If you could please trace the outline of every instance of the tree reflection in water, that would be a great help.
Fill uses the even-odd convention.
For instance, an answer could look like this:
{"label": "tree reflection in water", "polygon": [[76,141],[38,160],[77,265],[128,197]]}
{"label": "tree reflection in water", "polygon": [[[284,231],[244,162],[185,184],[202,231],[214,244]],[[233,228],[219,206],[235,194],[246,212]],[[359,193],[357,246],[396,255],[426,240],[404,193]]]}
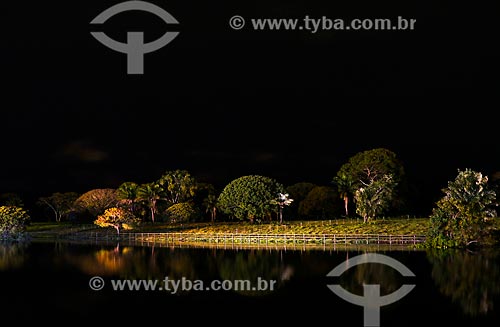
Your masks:
{"label": "tree reflection in water", "polygon": [[102,276],[115,276],[124,279],[153,279],[162,280],[167,276],[171,279],[180,279],[183,277],[187,279],[197,279],[191,258],[181,251],[169,251],[166,249],[159,250],[154,247],[142,247],[120,246],[118,243],[114,248],[104,247],[89,253],[68,253],[64,260],[76,266],[83,272],[89,275]]}
{"label": "tree reflection in water", "polygon": [[[258,277],[265,281],[276,280],[275,289],[293,276],[294,270],[292,266],[284,263],[283,254],[279,251],[266,252],[255,250],[240,251],[205,249],[185,249],[123,246],[117,245],[113,247],[101,247],[89,252],[79,252],[67,251],[64,258],[64,262],[72,264],[89,276],[116,277],[123,279],[148,279],[162,281],[168,276],[169,280],[203,280],[207,282],[214,280],[249,280],[252,286],[257,286]],[[240,295],[263,295],[270,292],[254,291],[245,291],[237,290]]]}
{"label": "tree reflection in water", "polygon": [[432,265],[432,277],[440,292],[444,295],[451,298],[453,302],[459,304],[464,312],[469,315],[474,316],[481,314],[485,314],[493,310],[494,298],[500,296],[500,256],[497,252],[491,251],[483,251],[476,253],[465,251],[442,251],[432,250],[427,253],[427,256]]}
{"label": "tree reflection in water", "polygon": [[364,293],[363,285],[366,284],[380,285],[380,291],[381,295],[390,294],[399,289],[405,282],[404,277],[396,270],[388,265],[377,263],[365,263],[353,267],[349,269],[340,276],[339,281],[340,285],[345,289],[354,294],[361,295],[361,297]]}
{"label": "tree reflection in water", "polygon": [[0,242],[0,271],[8,270],[13,269],[19,268],[24,264],[25,258],[24,251],[27,244],[21,243]]}
{"label": "tree reflection in water", "polygon": [[[269,284],[271,280],[276,281],[274,285],[275,290],[281,286],[294,275],[294,270],[293,266],[286,264],[283,258],[283,251],[266,252],[257,250],[249,250],[245,251],[226,251],[217,256],[217,265],[219,272],[220,279],[233,281],[240,280],[246,280],[250,281],[252,287],[258,287],[257,279],[266,280]],[[236,290],[239,294],[251,296],[264,295],[271,293],[270,289],[264,290]]]}

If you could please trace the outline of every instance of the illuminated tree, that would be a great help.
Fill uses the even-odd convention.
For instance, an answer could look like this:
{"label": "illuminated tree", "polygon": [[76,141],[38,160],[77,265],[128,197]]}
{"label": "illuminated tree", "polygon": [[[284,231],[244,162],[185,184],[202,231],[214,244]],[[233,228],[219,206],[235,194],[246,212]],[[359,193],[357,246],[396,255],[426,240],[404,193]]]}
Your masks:
{"label": "illuminated tree", "polygon": [[344,202],[344,208],[346,217],[350,216],[349,215],[349,209],[348,211],[349,203],[349,199],[352,189],[352,181],[348,175],[344,173],[341,173],[334,177],[333,181],[337,187],[338,192],[340,197]]}
{"label": "illuminated tree", "polygon": [[385,175],[381,178],[377,179],[373,179],[368,183],[365,184],[357,190],[355,194],[356,208],[356,212],[363,217],[365,223],[374,218],[378,215],[387,210],[390,205],[394,193],[394,189],[397,185],[391,175]]}
{"label": "illuminated tree", "polygon": [[459,171],[458,175],[454,181],[450,181],[447,188],[442,190],[446,195],[437,202],[437,206],[432,212],[428,241],[433,247],[464,247],[474,243],[483,241],[488,235],[490,231],[487,227],[491,219],[497,215],[494,209],[496,202],[496,193],[488,187],[488,177],[467,168],[465,171]]}
{"label": "illuminated tree", "polygon": [[22,238],[25,232],[25,227],[30,218],[27,212],[23,208],[12,206],[0,206],[0,240],[4,240],[17,239]]}
{"label": "illuminated tree", "polygon": [[83,194],[75,201],[74,206],[77,211],[83,212],[87,212],[94,217],[102,213],[107,209],[116,206],[118,201],[116,195],[116,190],[112,189],[94,189]]}
{"label": "illuminated tree", "polygon": [[225,213],[238,219],[243,220],[248,219],[252,222],[257,218],[271,217],[272,212],[275,210],[272,202],[275,198],[277,194],[283,191],[283,186],[273,179],[268,177],[253,175],[248,176],[244,176],[234,180],[226,186],[220,195],[218,201],[219,208]]}
{"label": "illuminated tree", "polygon": [[98,216],[98,219],[94,221],[94,224],[104,228],[108,227],[112,227],[116,229],[118,235],[120,234],[120,230],[125,229],[132,229],[139,221],[130,211],[120,208],[113,207],[106,209],[104,213]]}
{"label": "illuminated tree", "polygon": [[[374,149],[360,152],[350,158],[339,170],[333,180],[336,185],[340,195],[344,201],[344,207],[347,209],[350,195],[354,196],[357,191],[361,188],[365,188],[369,184],[384,178],[385,175],[390,175],[396,186],[392,191],[392,198],[387,208],[401,206],[400,196],[404,189],[405,181],[405,172],[402,164],[393,151],[383,148]],[[346,209],[346,215],[349,213]]]}
{"label": "illuminated tree", "polygon": [[279,206],[279,222],[282,223],[283,221],[283,209],[286,205],[287,206],[291,205],[294,200],[289,198],[289,194],[285,193],[286,194],[280,193],[278,193],[278,195],[276,199],[271,200],[271,203]]}
{"label": "illuminated tree", "polygon": [[200,214],[196,207],[192,203],[188,202],[181,203],[175,204],[168,208],[165,212],[168,218],[172,223],[194,221],[199,218]]}
{"label": "illuminated tree", "polygon": [[123,183],[118,187],[116,191],[118,200],[120,205],[125,207],[133,213],[134,211],[134,204],[137,199],[137,192],[139,187],[137,183],[131,182],[126,182],[124,183]]}
{"label": "illuminated tree", "polygon": [[149,184],[144,184],[138,187],[137,192],[137,200],[145,203],[150,210],[151,215],[151,219],[154,224],[155,220],[155,215],[157,211],[157,202],[161,199],[162,189],[158,184],[154,183],[147,183]]}
{"label": "illuminated tree", "polygon": [[162,198],[167,201],[169,205],[175,204],[188,201],[195,195],[196,185],[197,185],[195,179],[185,170],[176,170],[174,171],[168,171],[158,180],[157,184],[162,190]]}

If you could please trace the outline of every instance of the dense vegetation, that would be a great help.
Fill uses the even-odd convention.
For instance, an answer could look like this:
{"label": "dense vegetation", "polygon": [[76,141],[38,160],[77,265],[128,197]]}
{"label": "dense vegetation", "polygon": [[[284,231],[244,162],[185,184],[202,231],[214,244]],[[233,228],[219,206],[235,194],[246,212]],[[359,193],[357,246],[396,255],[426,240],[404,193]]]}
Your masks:
{"label": "dense vegetation", "polygon": [[244,176],[237,179],[228,184],[221,193],[218,200],[218,204],[222,211],[228,215],[241,220],[249,219],[252,223],[255,219],[263,218],[270,221],[273,213],[276,211],[276,206],[271,203],[275,200],[278,194],[283,191],[283,186],[276,181],[270,178],[261,176],[254,175],[252,176]]}
{"label": "dense vegetation", "polygon": [[[243,176],[230,182],[220,191],[212,184],[198,182],[188,171],[182,170],[167,171],[156,180],[141,184],[132,181],[124,182],[115,189],[107,188],[89,190],[81,195],[71,192],[50,194],[39,198],[37,203],[50,219],[60,222],[94,223],[99,226],[115,228],[118,233],[123,229],[137,227],[138,223],[171,224],[211,221],[228,222],[236,220],[247,222],[252,226],[257,223],[277,222],[287,228],[292,221],[355,219],[359,217],[368,230],[394,221],[379,219],[386,217],[409,216],[405,208],[409,199],[405,171],[402,163],[392,151],[381,148],[358,153],[349,159],[337,172],[328,185],[318,185],[305,181],[285,187],[273,178],[256,175]],[[430,228],[424,223],[414,227],[413,234],[423,233],[421,226],[425,225],[428,229],[429,245],[436,247],[463,247],[494,239],[492,232],[497,229],[491,223],[495,214],[493,207],[497,204],[495,191],[488,182],[488,178],[477,172],[467,170],[460,173],[455,181],[450,182],[443,198],[438,202],[432,214]],[[28,216],[21,198],[13,193],[0,194],[0,205],[4,205],[3,224],[7,226],[9,219],[18,215],[19,226],[9,229],[22,232]],[[2,234],[7,236],[6,227],[3,227]]]}
{"label": "dense vegetation", "polygon": [[23,209],[19,207],[13,206],[0,206],[0,240],[13,240],[22,239],[24,235],[25,231],[26,224],[30,218],[27,212]]}
{"label": "dense vegetation", "polygon": [[492,219],[497,216],[494,208],[496,205],[496,193],[488,186],[488,178],[480,173],[470,170],[459,171],[458,175],[454,181],[450,181],[447,188],[443,190],[445,195],[442,199],[438,201],[431,217],[431,222],[428,242],[435,247],[464,247],[473,243],[484,242],[490,235],[492,231],[490,227],[492,224]]}

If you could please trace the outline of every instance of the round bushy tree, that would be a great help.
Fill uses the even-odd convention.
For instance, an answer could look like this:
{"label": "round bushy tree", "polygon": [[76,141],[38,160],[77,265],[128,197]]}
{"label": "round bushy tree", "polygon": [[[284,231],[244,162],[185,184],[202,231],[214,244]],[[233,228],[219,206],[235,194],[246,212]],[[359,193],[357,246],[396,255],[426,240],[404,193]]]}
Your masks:
{"label": "round bushy tree", "polygon": [[463,171],[459,171],[458,175],[454,181],[450,181],[447,188],[443,190],[445,196],[437,202],[437,207],[433,210],[428,237],[428,241],[432,247],[465,247],[472,243],[481,242],[488,233],[487,225],[490,218],[496,216],[494,208],[496,200],[496,193],[488,187],[488,178],[480,173],[469,169]]}
{"label": "round bushy tree", "polygon": [[181,202],[183,203],[178,203],[171,206],[165,212],[168,220],[173,223],[195,221],[200,217],[200,213],[198,209],[192,203],[188,202]]}
{"label": "round bushy tree", "polygon": [[222,212],[241,220],[247,219],[253,222],[255,218],[270,218],[272,213],[277,211],[277,207],[273,203],[279,193],[283,193],[283,186],[275,180],[271,178],[257,175],[250,175],[238,178],[229,183],[223,190],[218,199],[218,205]]}
{"label": "round bushy tree", "polygon": [[74,204],[74,208],[77,212],[82,213],[89,213],[93,218],[103,213],[106,209],[111,208],[116,206],[118,202],[116,195],[116,190],[112,189],[94,189],[83,194],[75,200]]}

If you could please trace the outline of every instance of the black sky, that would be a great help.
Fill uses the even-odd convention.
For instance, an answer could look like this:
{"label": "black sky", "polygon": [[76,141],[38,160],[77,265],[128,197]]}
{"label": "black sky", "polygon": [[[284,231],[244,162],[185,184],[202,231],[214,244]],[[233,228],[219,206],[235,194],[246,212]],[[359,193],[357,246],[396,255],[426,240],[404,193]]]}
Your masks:
{"label": "black sky", "polygon": [[[97,14],[119,1],[51,1],[40,3],[3,3],[1,10],[3,37],[0,47],[3,66],[2,88],[0,192],[16,192],[36,196],[55,191],[83,191],[98,187],[115,187],[124,181],[148,182],[157,178],[167,169],[185,168],[203,180],[222,186],[234,178],[247,174],[267,174],[287,184],[305,180],[327,185],[342,163],[356,152],[376,147],[386,147],[396,152],[404,162],[411,182],[423,194],[436,194],[456,172],[457,168],[469,167],[491,173],[500,169],[500,148],[497,141],[498,81],[497,16],[491,4],[449,1],[216,1],[152,1],[161,6],[180,21],[180,36],[166,47],[145,57],[145,76],[126,76],[126,56],[106,48],[91,37],[89,23]],[[249,30],[233,31],[228,26],[229,17],[237,14],[247,17],[301,17],[306,16],[339,18],[392,17],[403,16],[417,19],[417,31],[381,32],[260,32]],[[115,39],[124,40],[127,29],[145,31],[148,41],[164,33],[165,27],[160,20],[146,13],[124,13],[106,23],[103,30]]]}

